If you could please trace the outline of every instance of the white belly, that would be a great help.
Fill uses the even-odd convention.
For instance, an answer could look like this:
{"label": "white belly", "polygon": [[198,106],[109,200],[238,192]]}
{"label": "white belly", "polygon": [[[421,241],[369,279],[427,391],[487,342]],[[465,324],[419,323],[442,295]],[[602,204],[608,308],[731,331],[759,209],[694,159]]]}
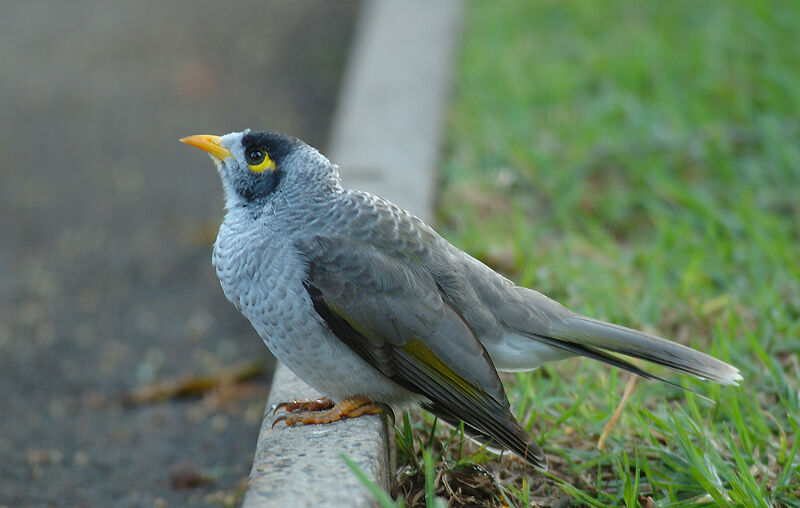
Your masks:
{"label": "white belly", "polygon": [[402,388],[377,371],[328,330],[318,317],[308,315],[303,323],[299,323],[295,320],[274,326],[261,326],[251,321],[267,346],[280,362],[284,364],[305,382],[317,390],[335,400],[364,394],[374,400],[394,406],[404,406],[418,401],[422,398]]}
{"label": "white belly", "polygon": [[295,253],[286,248],[281,252],[273,246],[273,257],[262,256],[258,248],[242,251],[218,238],[214,253],[214,264],[225,294],[250,322],[276,358],[312,387],[335,400],[364,394],[377,401],[396,406],[403,406],[418,401],[422,398],[402,388],[377,371],[334,335],[314,309],[311,300],[302,283],[306,268]]}

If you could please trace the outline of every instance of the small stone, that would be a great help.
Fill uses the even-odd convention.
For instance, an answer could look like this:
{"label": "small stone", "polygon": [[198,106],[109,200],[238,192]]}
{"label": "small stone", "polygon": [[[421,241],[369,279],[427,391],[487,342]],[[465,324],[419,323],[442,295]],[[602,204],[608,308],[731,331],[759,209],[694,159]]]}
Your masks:
{"label": "small stone", "polygon": [[210,423],[212,429],[217,432],[222,432],[228,427],[229,423],[229,418],[224,414],[219,413],[213,416]]}
{"label": "small stone", "polygon": [[27,462],[31,465],[38,466],[45,465],[49,465],[50,461],[50,456],[48,451],[39,449],[35,449],[27,451]]}
{"label": "small stone", "polygon": [[75,452],[73,458],[73,462],[76,466],[85,467],[89,462],[89,458],[88,453],[84,450],[79,450]]}

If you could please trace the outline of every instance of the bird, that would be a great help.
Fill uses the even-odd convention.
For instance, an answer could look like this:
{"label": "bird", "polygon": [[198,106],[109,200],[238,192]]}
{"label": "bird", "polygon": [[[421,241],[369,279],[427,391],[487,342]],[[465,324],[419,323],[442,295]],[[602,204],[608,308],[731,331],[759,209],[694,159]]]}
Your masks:
{"label": "bird", "polygon": [[212,261],[225,296],[248,320],[276,358],[325,397],[315,401],[293,401],[283,404],[285,425],[314,425],[381,412],[386,408],[407,408],[417,405],[455,426],[462,422],[465,433],[488,446],[510,450],[535,469],[546,470],[547,462],[541,447],[515,419],[498,371],[530,371],[546,363],[576,356],[588,357],[650,379],[666,380],[636,366],[623,357],[645,360],[701,379],[734,386],[743,378],[736,367],[703,353],[657,336],[577,314],[533,289],[519,286],[453,245],[411,213],[376,195],[344,187],[335,164],[300,139],[279,133],[248,129],[223,135],[194,135],[179,140],[209,153],[223,184],[225,214],[213,247]]}

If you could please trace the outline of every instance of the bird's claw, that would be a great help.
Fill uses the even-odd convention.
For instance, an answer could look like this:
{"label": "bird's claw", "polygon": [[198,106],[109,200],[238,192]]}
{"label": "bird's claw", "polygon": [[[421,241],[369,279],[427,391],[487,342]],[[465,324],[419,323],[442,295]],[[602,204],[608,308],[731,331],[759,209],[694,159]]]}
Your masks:
{"label": "bird's claw", "polygon": [[359,396],[341,400],[335,404],[329,399],[321,399],[314,401],[296,401],[277,405],[273,411],[273,415],[279,409],[286,409],[286,413],[276,418],[271,425],[273,429],[280,421],[292,427],[298,424],[308,425],[325,424],[337,421],[344,418],[354,418],[362,415],[377,414],[387,411],[393,415],[390,407],[377,403],[364,396]]}
{"label": "bird's claw", "polygon": [[280,416],[276,418],[273,422],[271,426],[274,430],[274,428],[279,422],[284,421],[285,421],[286,425],[289,426],[294,426],[295,422],[294,418],[293,417],[294,415],[288,413]]}
{"label": "bird's claw", "polygon": [[278,403],[273,408],[272,413],[273,417],[280,409],[290,413],[300,410],[301,411],[320,411],[329,409],[334,406],[334,402],[326,397],[308,400],[296,400]]}
{"label": "bird's claw", "polygon": [[281,402],[281,403],[274,405],[273,406],[271,414],[272,415],[274,416],[279,410],[287,408],[289,404],[289,402]]}
{"label": "bird's claw", "polygon": [[377,404],[380,406],[383,411],[388,417],[388,421],[393,425],[396,422],[394,410],[387,404],[381,403]]}

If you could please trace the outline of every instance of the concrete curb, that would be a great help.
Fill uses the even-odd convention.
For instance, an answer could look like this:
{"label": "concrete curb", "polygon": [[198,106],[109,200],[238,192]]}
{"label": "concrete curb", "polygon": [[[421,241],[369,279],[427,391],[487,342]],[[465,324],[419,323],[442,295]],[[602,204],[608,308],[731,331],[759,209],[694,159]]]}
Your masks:
{"label": "concrete curb", "polygon": [[[363,6],[331,136],[329,157],[340,166],[345,186],[369,191],[391,200],[426,220],[432,219],[435,167],[440,146],[442,123],[460,17],[459,0],[366,0]],[[315,398],[320,395],[280,365],[275,374],[259,438],[243,507],[302,506],[326,507],[349,506],[375,506],[377,502],[340,458],[343,453],[352,458],[369,477],[384,489],[390,489],[394,468],[394,438],[391,424],[385,416],[368,416],[317,426],[289,428],[279,425],[272,429],[271,408],[277,403],[293,399]]]}

